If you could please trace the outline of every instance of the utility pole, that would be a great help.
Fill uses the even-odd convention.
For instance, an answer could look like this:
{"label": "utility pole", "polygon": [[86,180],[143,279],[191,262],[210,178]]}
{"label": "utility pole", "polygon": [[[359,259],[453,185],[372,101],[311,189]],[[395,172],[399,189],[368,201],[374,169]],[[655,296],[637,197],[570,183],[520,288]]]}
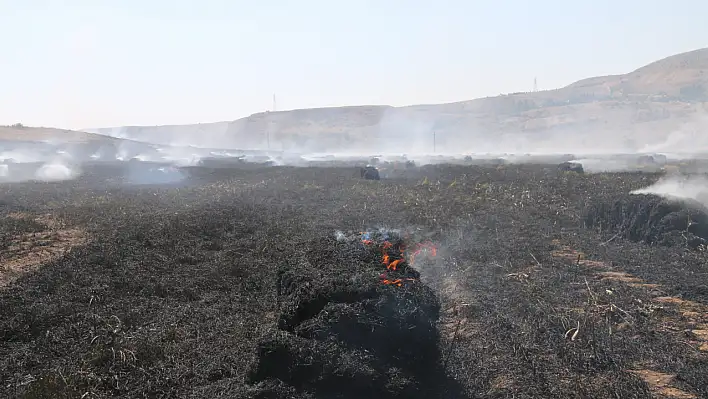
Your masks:
{"label": "utility pole", "polygon": [[435,154],[436,152],[436,131],[434,131],[433,134],[433,148]]}
{"label": "utility pole", "polygon": [[[271,147],[270,144],[270,133],[272,122],[267,116],[267,123],[266,121],[267,126],[266,131],[267,148],[269,151]],[[276,95],[274,92],[273,96],[272,101],[273,99],[272,108],[272,112],[275,112],[277,108],[276,107]]]}

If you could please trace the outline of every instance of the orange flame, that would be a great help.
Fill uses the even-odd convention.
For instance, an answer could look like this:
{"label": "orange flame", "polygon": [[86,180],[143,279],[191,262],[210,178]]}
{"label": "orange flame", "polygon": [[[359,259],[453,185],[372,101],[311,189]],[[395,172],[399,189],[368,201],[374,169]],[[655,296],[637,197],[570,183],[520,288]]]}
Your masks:
{"label": "orange flame", "polygon": [[387,265],[387,269],[390,270],[397,270],[399,264],[403,262],[403,259],[397,259]]}
{"label": "orange flame", "polygon": [[381,282],[385,285],[394,285],[398,287],[402,287],[404,281],[413,281],[416,279],[410,278],[402,278],[391,280],[384,278]]}
{"label": "orange flame", "polygon": [[[401,258],[393,259],[389,251],[395,245],[389,241],[384,241],[381,245],[382,258],[381,261],[388,271],[397,271],[405,261],[411,265],[419,254],[425,253],[433,257],[437,255],[437,248],[430,242],[418,243],[412,252],[408,253],[407,247],[402,242],[398,247]],[[393,285],[398,287],[402,287],[404,282],[415,281],[415,278],[401,278],[389,279],[386,274],[381,274],[381,280],[384,285]],[[361,238],[362,244],[369,246],[375,244],[374,240]],[[360,233],[363,235],[366,233]]]}

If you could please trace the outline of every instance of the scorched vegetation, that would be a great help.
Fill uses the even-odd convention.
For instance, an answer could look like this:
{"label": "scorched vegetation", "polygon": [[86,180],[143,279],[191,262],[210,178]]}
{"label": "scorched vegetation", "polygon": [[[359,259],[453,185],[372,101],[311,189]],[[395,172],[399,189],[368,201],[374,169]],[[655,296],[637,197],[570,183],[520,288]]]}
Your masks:
{"label": "scorched vegetation", "polygon": [[705,211],[698,205],[675,205],[651,196],[628,196],[630,191],[652,185],[660,174],[583,174],[558,170],[556,165],[412,167],[380,181],[362,179],[356,167],[305,168],[265,167],[244,164],[183,169],[187,180],[169,186],[128,186],[120,180],[120,167],[96,168],[78,180],[60,183],[19,183],[0,186],[0,396],[30,398],[219,398],[467,398],[589,398],[708,397],[708,269],[705,248]]}

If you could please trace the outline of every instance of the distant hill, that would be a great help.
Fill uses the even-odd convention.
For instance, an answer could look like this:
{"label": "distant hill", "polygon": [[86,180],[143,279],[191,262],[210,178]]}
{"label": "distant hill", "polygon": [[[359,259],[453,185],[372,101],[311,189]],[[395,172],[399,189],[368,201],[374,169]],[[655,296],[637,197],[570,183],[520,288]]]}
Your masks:
{"label": "distant hill", "polygon": [[10,126],[0,126],[0,141],[13,141],[40,142],[75,143],[96,143],[100,142],[111,143],[119,142],[120,140],[115,138],[97,134],[63,129],[39,127],[29,127],[18,124]]}
{"label": "distant hill", "polygon": [[609,89],[613,92],[623,92],[636,95],[655,95],[664,96],[678,100],[701,100],[705,101],[708,94],[708,49],[701,49],[668,57],[645,66],[627,74],[592,78],[579,81],[568,86],[569,89],[590,88]]}
{"label": "distant hill", "polygon": [[339,151],[356,150],[382,152],[444,151],[449,152],[480,151],[572,151],[576,149],[640,150],[648,147],[661,150],[661,146],[708,146],[708,139],[696,138],[697,132],[708,128],[708,48],[675,55],[652,63],[627,74],[588,78],[555,90],[511,94],[453,103],[402,107],[380,106],[355,106],[258,113],[235,121],[191,125],[126,127],[86,130],[92,132],[150,142],[238,148],[316,151]]}

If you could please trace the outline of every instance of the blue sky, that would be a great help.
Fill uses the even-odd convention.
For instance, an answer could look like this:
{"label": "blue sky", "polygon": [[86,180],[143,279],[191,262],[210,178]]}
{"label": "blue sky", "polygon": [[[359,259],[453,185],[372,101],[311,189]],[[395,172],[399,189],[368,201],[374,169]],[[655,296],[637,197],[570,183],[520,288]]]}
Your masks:
{"label": "blue sky", "polygon": [[0,124],[23,123],[27,125],[79,128],[130,125],[176,124],[232,120],[271,108],[273,92],[277,97],[278,109],[369,104],[399,105],[450,102],[532,89],[535,76],[541,89],[560,87],[586,77],[628,72],[645,64],[673,54],[708,46],[708,0],[623,0],[534,0],[481,1],[469,0],[266,0],[256,1],[226,0],[0,0]]}

